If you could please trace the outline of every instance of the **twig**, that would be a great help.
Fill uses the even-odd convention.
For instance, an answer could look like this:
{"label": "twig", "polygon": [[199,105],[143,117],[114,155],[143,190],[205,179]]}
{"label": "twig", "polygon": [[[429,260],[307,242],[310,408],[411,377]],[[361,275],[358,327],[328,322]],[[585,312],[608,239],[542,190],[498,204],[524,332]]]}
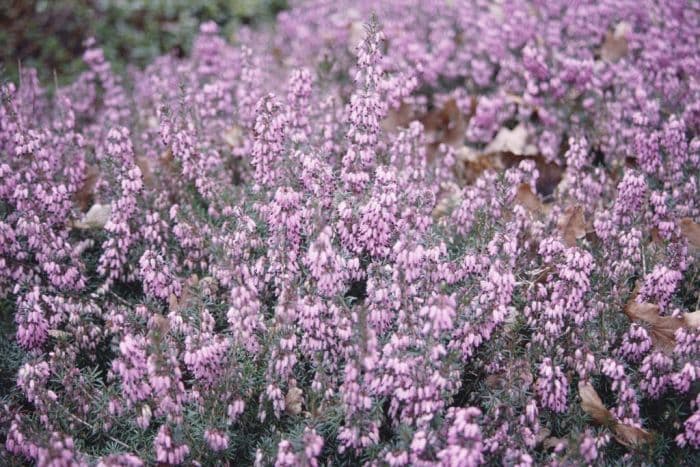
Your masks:
{"label": "twig", "polygon": [[[70,418],[84,425],[92,430],[96,433],[100,431],[96,429],[93,425],[69,412],[67,408],[63,407],[68,414]],[[132,452],[137,452],[132,447],[108,434],[103,432],[104,435],[109,439],[124,448]]]}

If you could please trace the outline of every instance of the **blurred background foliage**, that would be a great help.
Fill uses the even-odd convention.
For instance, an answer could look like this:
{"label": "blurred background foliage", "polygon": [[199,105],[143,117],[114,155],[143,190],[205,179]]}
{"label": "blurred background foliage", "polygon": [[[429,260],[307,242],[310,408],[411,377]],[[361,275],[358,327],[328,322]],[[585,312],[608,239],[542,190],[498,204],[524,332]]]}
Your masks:
{"label": "blurred background foliage", "polygon": [[123,69],[127,63],[142,66],[157,56],[172,51],[178,54],[187,54],[201,22],[211,20],[219,24],[225,36],[230,36],[240,24],[250,24],[270,21],[278,12],[286,7],[286,0],[0,0],[0,62],[4,65],[4,78],[17,81],[19,65],[37,68],[42,82],[53,81],[55,72],[58,83],[69,82],[83,67],[81,59],[85,39],[94,36],[104,49],[106,56],[117,70]]}

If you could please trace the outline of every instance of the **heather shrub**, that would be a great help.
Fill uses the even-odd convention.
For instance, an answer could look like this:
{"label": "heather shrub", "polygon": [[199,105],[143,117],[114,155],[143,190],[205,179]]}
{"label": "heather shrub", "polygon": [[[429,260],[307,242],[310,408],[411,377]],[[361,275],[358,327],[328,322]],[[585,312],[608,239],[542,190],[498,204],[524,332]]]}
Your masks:
{"label": "heather shrub", "polygon": [[700,354],[699,267],[700,90],[698,86],[700,11],[690,2],[549,2],[344,2],[291,4],[271,29],[242,29],[231,45],[212,22],[202,24],[189,57],[160,56],[144,69],[116,74],[96,41],[88,41],[83,58],[87,70],[72,83],[46,92],[33,70],[25,70],[20,84],[4,83],[0,113],[0,267],[3,396],[0,418],[4,463],[50,465],[482,465],[691,465],[700,461]]}

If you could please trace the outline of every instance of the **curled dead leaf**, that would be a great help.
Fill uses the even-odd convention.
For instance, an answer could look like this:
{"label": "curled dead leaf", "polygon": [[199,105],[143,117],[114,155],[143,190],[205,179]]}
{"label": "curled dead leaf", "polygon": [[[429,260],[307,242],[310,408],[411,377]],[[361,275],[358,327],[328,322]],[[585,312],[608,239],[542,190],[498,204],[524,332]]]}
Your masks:
{"label": "curled dead leaf", "polygon": [[529,143],[529,135],[524,125],[520,124],[512,129],[505,127],[500,129],[492,141],[488,144],[484,150],[485,154],[503,152],[510,153],[517,156],[533,156],[537,154],[537,147]]}
{"label": "curled dead leaf", "polygon": [[71,337],[71,334],[65,331],[60,330],[56,329],[51,329],[47,331],[48,335],[56,339],[67,339]]}
{"label": "curled dead leaf", "polygon": [[153,161],[149,157],[140,156],[135,158],[135,163],[139,168],[142,174],[143,183],[148,187],[154,187],[153,165]]}
{"label": "curled dead leaf", "polygon": [[684,314],[684,320],[687,327],[696,329],[700,327],[700,310],[696,310],[695,312],[689,313]]}
{"label": "curled dead leaf", "polygon": [[441,190],[438,194],[438,201],[435,206],[432,213],[434,219],[438,219],[446,215],[455,206],[459,203],[460,193],[459,187],[453,183],[446,183],[441,186]]}
{"label": "curled dead leaf", "polygon": [[430,142],[434,144],[444,143],[455,147],[459,146],[463,143],[465,136],[467,120],[454,99],[450,99],[444,103],[442,108],[429,112],[420,119],[424,126],[426,133],[430,135]]}
{"label": "curled dead leaf", "polygon": [[700,224],[695,223],[692,219],[688,218],[684,218],[680,220],[680,228],[683,235],[687,239],[689,244],[696,248],[700,248]]}
{"label": "curled dead leaf", "polygon": [[567,439],[555,437],[547,437],[543,442],[543,447],[547,450],[553,449],[555,452],[559,452],[563,450],[567,449],[569,442]]}
{"label": "curled dead leaf", "polygon": [[414,118],[414,110],[412,105],[405,102],[402,102],[398,108],[392,108],[388,110],[386,118],[385,117],[381,124],[383,129],[390,132],[398,131],[396,130],[407,127]]}
{"label": "curled dead leaf", "polygon": [[601,425],[610,427],[616,440],[621,444],[629,448],[635,448],[647,443],[653,439],[653,434],[645,429],[621,423],[616,421],[609,410],[605,406],[594,388],[590,382],[580,381],[578,386],[582,409],[591,417],[594,422]]}
{"label": "curled dead leaf", "polygon": [[568,206],[560,217],[557,224],[566,245],[572,247],[576,245],[576,240],[585,237],[586,233],[586,228],[583,208],[579,205],[575,205],[573,206]]}
{"label": "curled dead leaf", "polygon": [[302,400],[303,392],[300,388],[296,387],[291,387],[288,391],[285,397],[285,410],[288,414],[292,415],[296,415],[301,413],[302,407]]}
{"label": "curled dead leaf", "polygon": [[99,229],[104,227],[109,220],[111,213],[111,204],[101,204],[97,203],[91,206],[91,207],[81,220],[73,223],[73,227],[80,229]]}
{"label": "curled dead leaf", "polygon": [[91,165],[86,168],[85,174],[85,178],[82,185],[79,190],[74,193],[74,200],[81,211],[85,211],[90,206],[93,199],[95,186],[99,177],[99,171],[97,166]]}
{"label": "curled dead leaf", "polygon": [[537,214],[547,214],[549,211],[549,207],[543,204],[537,195],[533,192],[529,185],[524,183],[519,185],[517,191],[515,199],[516,203],[521,205],[531,212]]}
{"label": "curled dead leaf", "polygon": [[601,57],[604,61],[611,62],[615,62],[619,60],[628,53],[628,44],[627,35],[631,28],[630,24],[625,22],[621,22],[616,25],[614,30],[607,33],[604,41],[601,47]]}
{"label": "curled dead leaf", "polygon": [[633,321],[641,321],[650,325],[652,340],[657,347],[666,351],[672,351],[675,346],[675,333],[680,327],[695,328],[700,327],[700,310],[690,313],[685,313],[682,317],[666,316],[659,315],[659,306],[651,303],[638,303],[634,298],[629,301],[624,310],[626,315]]}
{"label": "curled dead leaf", "polygon": [[241,128],[236,125],[234,125],[222,133],[221,136],[224,142],[231,147],[236,147],[241,142],[243,134]]}
{"label": "curled dead leaf", "polygon": [[636,448],[653,440],[653,434],[647,430],[634,426],[621,423],[616,423],[613,429],[613,434],[616,440],[625,447],[632,448]]}
{"label": "curled dead leaf", "polygon": [[593,420],[595,422],[602,425],[609,425],[613,420],[612,414],[610,412],[604,405],[597,393],[595,389],[590,382],[580,381],[578,385],[579,391],[579,395],[581,399],[581,407]]}

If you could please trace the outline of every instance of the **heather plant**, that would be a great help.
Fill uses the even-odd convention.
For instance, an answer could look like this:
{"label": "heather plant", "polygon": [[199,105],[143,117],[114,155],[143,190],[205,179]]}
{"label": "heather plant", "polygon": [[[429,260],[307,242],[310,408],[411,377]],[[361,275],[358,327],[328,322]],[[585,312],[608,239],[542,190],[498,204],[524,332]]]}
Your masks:
{"label": "heather plant", "polygon": [[274,29],[245,29],[231,45],[213,23],[203,23],[188,57],[160,56],[144,69],[118,75],[95,41],[86,41],[85,71],[71,84],[47,92],[30,69],[19,84],[4,83],[0,113],[0,303],[3,462],[45,465],[524,465],[691,465],[700,461],[700,279],[700,209],[699,70],[700,11],[690,2],[560,2],[517,2],[362,2],[298,3],[278,15]]}

